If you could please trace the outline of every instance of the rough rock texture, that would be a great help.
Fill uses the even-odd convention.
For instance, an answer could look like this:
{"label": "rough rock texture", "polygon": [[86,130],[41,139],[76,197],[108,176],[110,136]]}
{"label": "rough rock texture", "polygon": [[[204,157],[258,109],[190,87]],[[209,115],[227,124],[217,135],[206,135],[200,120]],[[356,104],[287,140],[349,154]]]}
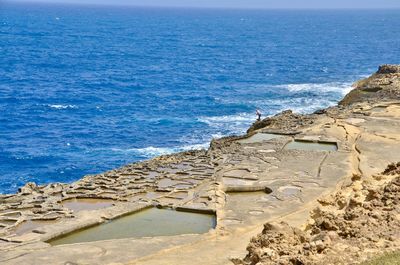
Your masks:
{"label": "rough rock texture", "polygon": [[370,101],[376,102],[384,100],[398,100],[400,97],[400,65],[382,65],[376,73],[370,77],[359,81],[354,84],[355,89],[345,96],[344,99],[339,102],[339,105],[347,106],[352,104],[361,102]]}
{"label": "rough rock texture", "polygon": [[243,260],[235,259],[233,264],[244,264],[248,265],[263,264],[354,264],[366,259],[373,254],[385,251],[400,249],[400,176],[398,171],[400,163],[391,165],[381,174],[366,180],[361,181],[359,176],[353,176],[351,185],[332,195],[319,201],[320,206],[313,210],[309,221],[304,231],[291,227],[285,223],[265,223],[263,232],[253,239],[247,249],[249,253]]}
{"label": "rough rock texture", "polygon": [[305,126],[313,124],[315,119],[314,115],[303,115],[294,113],[290,110],[286,110],[274,116],[266,118],[260,121],[257,121],[248,129],[247,134],[259,129],[267,128],[271,131],[284,132],[297,132],[301,128],[305,127]]}
{"label": "rough rock texture", "polygon": [[[373,216],[375,211],[358,210],[360,204],[369,207],[367,203],[376,203],[379,216],[392,220],[390,199],[384,199],[380,194],[375,200],[369,199],[398,174],[399,164],[392,164],[383,175],[379,175],[389,164],[400,160],[400,97],[397,101],[389,94],[377,92],[365,101],[345,106],[334,106],[309,115],[302,115],[287,111],[262,121],[251,128],[247,135],[213,140],[208,150],[186,152],[158,157],[151,160],[132,164],[100,174],[85,176],[81,180],[68,184],[57,183],[46,185],[27,184],[16,194],[0,195],[0,263],[9,265],[30,264],[128,264],[143,265],[198,264],[217,265],[228,264],[231,257],[244,257],[247,244],[251,238],[259,233],[266,222],[274,222],[274,225],[266,225],[264,231],[270,235],[263,241],[272,246],[264,249],[254,245],[253,252],[257,254],[242,262],[252,262],[258,258],[266,262],[264,252],[281,260],[283,264],[291,263],[318,261],[325,257],[331,264],[339,264],[328,251],[336,251],[336,257],[342,257],[341,252],[360,254],[360,249],[372,252],[379,249],[369,246],[375,237],[363,242],[360,236],[369,231],[356,222],[350,231],[345,230],[348,220]],[[153,206],[199,212],[216,213],[216,228],[202,235],[185,235],[144,238],[131,238],[52,246],[45,242],[50,239]],[[374,218],[378,224],[377,229],[379,241],[373,245],[388,244],[388,249],[396,246],[394,241],[390,241],[392,234],[383,229],[394,227],[384,225],[379,218]],[[396,67],[384,66],[367,82],[377,82],[384,76],[396,76]],[[313,214],[308,227],[299,229],[309,218],[309,213],[318,202],[319,207]],[[331,249],[323,246],[336,238],[340,240]],[[337,195],[316,201],[322,196],[331,193]],[[350,248],[346,236],[355,241]],[[324,148],[334,145],[338,150]],[[390,89],[400,91],[400,86]],[[365,181],[373,175],[378,177]],[[289,224],[279,224],[283,220]]]}
{"label": "rough rock texture", "polygon": [[[39,226],[44,227],[49,226],[40,221],[60,221],[66,218],[70,220],[76,219],[76,211],[67,207],[65,203],[71,200],[91,199],[94,204],[102,200],[109,201],[111,205],[119,205],[123,207],[126,203],[155,205],[175,208],[180,207],[213,210],[215,199],[207,190],[213,186],[208,182],[212,181],[213,169],[209,158],[204,151],[190,151],[157,157],[151,160],[132,164],[97,175],[89,175],[76,182],[69,184],[56,183],[45,185],[37,185],[31,182],[20,188],[17,194],[0,195],[0,236],[10,236],[14,234],[23,234],[19,230],[27,225],[32,227],[28,230],[22,229],[25,232],[37,231]],[[208,183],[206,188],[200,187],[203,183]],[[196,196],[189,192],[194,190],[197,192]],[[127,206],[125,212],[132,211]],[[16,239],[8,239],[12,241],[19,241]]]}
{"label": "rough rock texture", "polygon": [[377,73],[380,74],[389,74],[400,73],[400,65],[381,65],[379,68]]}
{"label": "rough rock texture", "polygon": [[387,168],[383,173],[383,174],[388,175],[396,175],[396,174],[400,175],[400,162],[396,163],[394,163],[390,164]]}

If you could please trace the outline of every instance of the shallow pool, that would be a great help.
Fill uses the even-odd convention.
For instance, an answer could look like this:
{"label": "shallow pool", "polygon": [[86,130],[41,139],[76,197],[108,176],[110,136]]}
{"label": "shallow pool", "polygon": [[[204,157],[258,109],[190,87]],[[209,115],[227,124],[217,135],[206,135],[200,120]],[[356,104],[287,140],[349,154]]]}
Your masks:
{"label": "shallow pool", "polygon": [[214,215],[193,213],[162,209],[151,208],[123,217],[86,229],[69,234],[60,238],[48,241],[52,245],[56,245],[77,243],[113,239],[132,238],[163,236],[168,236],[184,234],[198,234],[205,233],[216,226],[216,219]]}
{"label": "shallow pool", "polygon": [[94,210],[101,209],[113,206],[114,205],[114,201],[113,200],[105,199],[83,198],[75,198],[73,199],[69,199],[62,202],[62,205],[67,208],[72,210],[75,212],[77,212],[85,210]]}
{"label": "shallow pool", "polygon": [[318,151],[337,151],[338,148],[336,143],[319,142],[315,142],[303,141],[295,140],[286,145],[284,149],[291,150],[295,149],[298,150]]}

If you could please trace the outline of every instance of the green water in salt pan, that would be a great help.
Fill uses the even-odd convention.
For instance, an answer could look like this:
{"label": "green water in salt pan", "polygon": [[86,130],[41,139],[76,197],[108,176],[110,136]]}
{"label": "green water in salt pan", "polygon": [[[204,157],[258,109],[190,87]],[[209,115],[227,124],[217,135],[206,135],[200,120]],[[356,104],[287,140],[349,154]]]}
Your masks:
{"label": "green water in salt pan", "polygon": [[216,219],[214,215],[182,212],[171,210],[151,208],[123,217],[119,218],[103,224],[69,234],[60,238],[48,241],[52,245],[58,245],[105,240],[113,239],[132,238],[179,235],[182,234],[198,234],[205,233],[216,226]]}
{"label": "green water in salt pan", "polygon": [[317,151],[337,151],[337,144],[335,143],[316,142],[300,141],[299,141],[295,140],[286,145],[284,149],[291,150],[295,149],[298,150]]}
{"label": "green water in salt pan", "polygon": [[94,210],[101,209],[113,206],[114,205],[113,200],[102,199],[84,198],[76,198],[72,199],[69,199],[62,202],[62,205],[67,208],[72,210],[75,212],[77,212],[85,210]]}
{"label": "green water in salt pan", "polygon": [[275,134],[261,133],[257,133],[250,137],[237,141],[242,144],[255,143],[264,142],[262,141],[267,141],[278,138],[282,137],[282,135]]}

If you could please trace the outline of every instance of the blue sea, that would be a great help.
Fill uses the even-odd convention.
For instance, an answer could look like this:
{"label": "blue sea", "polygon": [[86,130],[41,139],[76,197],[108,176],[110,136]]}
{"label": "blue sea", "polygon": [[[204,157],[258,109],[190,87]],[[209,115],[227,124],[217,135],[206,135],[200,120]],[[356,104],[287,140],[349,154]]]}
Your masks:
{"label": "blue sea", "polygon": [[255,119],[255,110],[259,107],[265,117],[289,108],[301,113],[311,112],[337,103],[350,88],[353,82],[374,72],[382,63],[400,63],[400,10],[243,10],[177,9],[0,3],[0,193],[13,193],[26,182],[31,181],[41,184],[52,182],[72,182],[87,174],[99,173],[124,164],[178,151],[207,147],[213,137],[244,133]]}

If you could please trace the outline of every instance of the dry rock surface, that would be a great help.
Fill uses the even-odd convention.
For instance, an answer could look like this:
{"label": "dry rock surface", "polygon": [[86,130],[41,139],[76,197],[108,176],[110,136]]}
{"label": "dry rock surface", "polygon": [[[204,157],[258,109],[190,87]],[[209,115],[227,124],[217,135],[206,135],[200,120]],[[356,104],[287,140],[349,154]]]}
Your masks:
{"label": "dry rock surface", "polygon": [[377,102],[390,99],[394,100],[398,100],[400,96],[399,86],[400,86],[400,65],[382,65],[376,73],[370,77],[366,79],[358,81],[354,85],[355,89],[345,96],[343,100],[338,103],[341,105],[350,105],[355,103],[368,101],[371,102]]}
{"label": "dry rock surface", "polygon": [[357,175],[353,176],[351,185],[343,186],[339,192],[319,200],[319,206],[312,211],[311,217],[304,230],[290,226],[285,222],[265,224],[262,233],[252,239],[247,249],[249,253],[243,260],[233,259],[235,264],[335,264],[356,264],[378,253],[396,250],[400,249],[400,173],[400,163],[391,165],[381,174],[363,180]]}
{"label": "dry rock surface", "polygon": [[[302,115],[287,111],[255,123],[246,135],[212,140],[209,150],[193,151],[158,157],[151,160],[132,164],[100,174],[87,176],[71,184],[57,183],[46,185],[27,184],[16,194],[0,195],[0,264],[6,264],[232,264],[231,261],[253,264],[273,261],[292,262],[318,262],[319,257],[343,250],[354,240],[352,252],[358,253],[396,247],[398,235],[393,232],[398,220],[393,214],[397,209],[398,200],[384,189],[396,189],[398,165],[386,166],[400,160],[400,98],[396,95],[400,91],[398,66],[383,66],[372,77],[357,83],[356,91],[368,85],[383,89],[369,89],[367,97],[355,97],[344,104],[306,115]],[[215,215],[217,227],[204,234],[181,234],[170,236],[124,238],[51,246],[49,240],[92,226],[108,222],[125,215],[134,213],[150,207],[156,207]],[[249,241],[259,233],[266,222],[263,234],[251,242],[249,255],[243,261]],[[310,216],[308,212],[317,207],[306,227],[301,227]],[[368,227],[380,232],[372,234]]]}

